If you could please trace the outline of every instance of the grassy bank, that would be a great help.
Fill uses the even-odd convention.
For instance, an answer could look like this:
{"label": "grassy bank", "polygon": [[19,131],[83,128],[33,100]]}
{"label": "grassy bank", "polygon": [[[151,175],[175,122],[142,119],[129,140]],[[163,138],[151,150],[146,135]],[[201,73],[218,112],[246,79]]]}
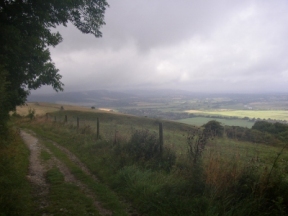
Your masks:
{"label": "grassy bank", "polygon": [[29,156],[29,152],[28,150],[22,141],[18,133],[12,129],[9,129],[5,138],[0,136],[0,215],[17,215],[26,216],[33,215],[33,208],[31,194],[31,190],[30,185],[26,177],[28,170],[29,161],[28,160]]}
{"label": "grassy bank", "polygon": [[[282,148],[267,145],[233,141],[225,138],[215,138],[206,143],[205,149],[194,164],[191,155],[187,154],[187,126],[180,124],[167,123],[165,129],[171,140],[183,137],[183,142],[178,140],[177,145],[164,144],[165,150],[161,157],[153,151],[154,139],[154,130],[143,132],[142,128],[146,128],[156,120],[150,120],[146,118],[134,118],[130,116],[116,116],[97,114],[93,115],[79,112],[74,115],[83,119],[85,115],[93,122],[97,117],[101,119],[101,125],[106,124],[120,129],[129,123],[137,128],[131,131],[132,135],[137,131],[142,131],[138,133],[135,139],[131,139],[131,134],[122,133],[124,138],[120,139],[115,143],[113,139],[96,139],[94,128],[87,130],[87,122],[78,129],[70,123],[47,121],[43,118],[32,121],[25,120],[17,124],[32,129],[42,136],[53,140],[67,148],[85,163],[92,173],[98,176],[103,184],[106,184],[119,194],[129,200],[139,212],[148,215],[264,215],[287,215],[288,188],[287,179],[288,164],[287,151],[285,150],[277,157]],[[60,112],[55,115],[64,119]],[[145,148],[151,145],[153,149]],[[143,138],[143,134],[150,139]],[[142,152],[149,152],[148,156]]]}

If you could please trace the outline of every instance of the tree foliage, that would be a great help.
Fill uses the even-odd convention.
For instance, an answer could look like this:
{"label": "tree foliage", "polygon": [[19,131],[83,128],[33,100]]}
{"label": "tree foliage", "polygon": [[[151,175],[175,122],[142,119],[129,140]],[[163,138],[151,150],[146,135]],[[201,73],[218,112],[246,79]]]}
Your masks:
{"label": "tree foliage", "polygon": [[208,134],[215,136],[222,137],[224,132],[224,128],[221,124],[220,122],[213,120],[210,121],[203,125],[204,127],[204,133]]}
{"label": "tree foliage", "polygon": [[268,133],[264,131],[260,131],[255,129],[245,128],[247,127],[231,126],[226,126],[225,129],[226,134],[228,138],[233,139],[235,139],[241,141],[246,141],[256,143],[263,143],[271,145],[277,144],[280,142],[278,138],[272,134]]}
{"label": "tree foliage", "polygon": [[6,104],[8,100],[8,95],[3,93],[7,92],[6,91],[6,88],[7,84],[6,77],[7,73],[4,68],[0,65],[0,140],[4,133],[6,133],[5,128],[6,122],[8,118],[8,112],[9,112],[6,106],[3,105]]}
{"label": "tree foliage", "polygon": [[86,34],[92,34],[96,37],[101,37],[100,27],[104,24],[104,14],[105,10],[108,6],[106,0],[0,0],[0,78],[1,76],[0,91],[1,96],[0,100],[1,106],[5,106],[5,111],[9,111],[14,110],[16,106],[24,103],[31,89],[36,89],[44,85],[51,85],[55,91],[59,91],[63,90],[63,84],[60,80],[61,76],[51,59],[49,50],[49,46],[55,46],[62,41],[61,35],[52,31],[56,26],[61,25],[67,26],[68,21],[72,23],[82,32]]}
{"label": "tree foliage", "polygon": [[92,34],[96,37],[101,37],[100,27],[104,24],[104,14],[105,10],[108,6],[106,0],[47,0],[43,1],[35,0],[0,0],[0,105],[0,126],[5,124],[9,111],[14,110],[16,106],[24,103],[31,89],[36,89],[44,85],[51,85],[55,91],[62,91],[64,84],[60,81],[61,77],[58,70],[55,66],[50,57],[49,46],[55,46],[62,41],[61,35],[52,31],[56,26],[61,25],[67,26],[68,21],[72,23],[82,32],[86,34]]}
{"label": "tree foliage", "polygon": [[288,126],[284,124],[278,122],[274,123],[272,123],[265,121],[256,121],[252,127],[252,129],[258,130],[263,132],[267,132],[273,134],[279,134],[288,131]]}

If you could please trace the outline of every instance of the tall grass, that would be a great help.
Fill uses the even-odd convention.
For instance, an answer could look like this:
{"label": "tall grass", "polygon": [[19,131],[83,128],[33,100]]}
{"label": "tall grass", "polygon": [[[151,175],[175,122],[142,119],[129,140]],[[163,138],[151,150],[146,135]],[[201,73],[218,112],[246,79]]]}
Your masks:
{"label": "tall grass", "polygon": [[29,156],[29,152],[22,141],[18,133],[12,129],[8,129],[6,132],[5,137],[0,137],[0,215],[19,215],[23,216],[27,215],[31,215],[33,209],[32,202],[30,187],[26,177],[28,170],[29,161],[28,160]]}
{"label": "tall grass", "polygon": [[[93,131],[83,133],[83,128],[78,130],[73,126],[66,126],[62,123],[45,122],[45,120],[38,120],[28,123],[23,122],[22,126],[30,127],[43,136],[54,140],[76,154],[89,168],[94,174],[98,175],[101,181],[113,188],[116,192],[128,200],[142,213],[148,215],[278,215],[288,215],[288,199],[287,164],[279,163],[284,158],[282,154],[288,153],[283,151],[275,161],[276,154],[270,161],[251,160],[250,154],[243,157],[243,152],[228,151],[229,145],[224,143],[225,147],[221,147],[221,141],[229,142],[223,138],[208,142],[203,151],[198,157],[196,164],[189,158],[188,153],[176,154],[176,159],[172,160],[168,170],[160,166],[155,170],[155,164],[161,164],[161,157],[151,156],[144,153],[137,154],[142,151],[154,152],[154,137],[149,133],[145,134],[149,139],[143,139],[142,134],[134,131],[133,136],[116,143],[111,140],[97,140]],[[135,149],[131,150],[133,144],[139,146]],[[252,155],[254,159],[260,155]],[[252,150],[255,148],[250,143]],[[138,147],[142,145],[148,148]],[[186,150],[188,146],[186,142]]]}

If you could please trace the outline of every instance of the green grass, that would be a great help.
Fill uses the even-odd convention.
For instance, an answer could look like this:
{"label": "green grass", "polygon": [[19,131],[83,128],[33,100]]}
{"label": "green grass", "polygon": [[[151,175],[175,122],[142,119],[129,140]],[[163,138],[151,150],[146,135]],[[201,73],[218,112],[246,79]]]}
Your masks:
{"label": "green grass", "polygon": [[69,215],[73,216],[84,215],[82,216],[89,215],[93,215],[97,216],[100,215],[98,211],[94,207],[92,199],[84,195],[78,187],[72,184],[64,182],[64,177],[60,171],[55,167],[47,172],[47,179],[50,185],[49,197],[48,198],[49,207],[43,211],[52,215],[59,216]]}
{"label": "green grass", "polygon": [[238,119],[229,119],[217,118],[199,117],[193,117],[195,118],[190,118],[178,120],[178,122],[179,122],[192,125],[201,126],[212,120],[215,120],[222,123],[224,125],[233,126],[237,126],[250,128],[255,124],[252,122],[250,122],[246,120]]}
{"label": "green grass", "polygon": [[[139,166],[135,163],[131,165],[131,159],[121,151],[116,151],[124,146],[125,140],[113,146],[113,140],[96,140],[94,131],[83,131],[83,127],[78,130],[73,127],[60,123],[53,123],[40,120],[21,124],[32,129],[42,136],[54,140],[74,153],[94,173],[100,177],[102,183],[110,186],[118,193],[128,199],[139,212],[148,215],[264,215],[286,215],[288,197],[287,170],[287,149],[282,153],[272,173],[271,167],[281,148],[268,145],[241,142],[225,138],[210,140],[203,155],[203,159],[196,166],[186,156],[187,143],[182,141],[175,144],[173,150],[183,149],[177,155],[177,159],[171,172],[155,171]],[[97,116],[101,119],[101,125],[105,124],[120,128],[130,124],[134,127],[145,128],[151,126],[153,121],[145,118],[136,118],[118,115]],[[186,139],[187,129],[193,128],[179,123],[165,122],[164,127],[171,140],[179,138]],[[89,181],[77,168],[73,168],[68,159],[58,150],[53,148],[52,144],[46,143],[52,152],[66,164],[79,179],[89,185]],[[76,113],[82,118],[86,117],[93,122],[96,116],[84,113]],[[271,177],[267,178],[271,172]]]}
{"label": "green grass", "polygon": [[32,215],[34,208],[32,202],[31,190],[30,185],[26,177],[28,171],[29,159],[29,152],[25,145],[22,141],[18,133],[12,129],[8,129],[8,138],[6,139],[0,136],[0,216],[13,215],[25,216]]}
{"label": "green grass", "polygon": [[[78,115],[80,119],[80,130],[75,129],[76,122],[73,127],[69,126],[69,123],[65,128],[63,123],[54,123],[53,129],[49,126],[45,129],[45,124],[43,125],[44,129],[52,132],[51,137],[55,137],[56,131],[60,130],[64,133],[62,137],[57,138],[61,143],[64,139],[67,142],[66,147],[70,148],[69,142],[73,142],[73,139],[66,139],[71,136],[71,130],[74,135],[79,134],[77,138],[83,148],[72,149],[77,152],[89,147],[90,143],[94,141],[96,137],[96,118],[100,118],[100,134],[106,143],[113,143],[116,129],[118,132],[117,134],[119,142],[127,142],[135,129],[148,129],[157,133],[158,133],[158,124],[159,120],[129,116],[125,115],[101,113],[85,113],[69,111],[62,113],[64,112],[54,113],[56,115],[64,120],[63,114],[67,114],[69,119],[74,118],[75,120]],[[175,151],[179,156],[187,153],[187,139],[188,131],[194,128],[194,127],[180,123],[167,121],[163,121],[164,135],[164,145]],[[220,148],[222,152],[221,154],[225,154],[226,151],[233,155],[237,154],[237,146],[243,146],[241,148],[247,147],[245,151],[255,153],[255,158],[258,153],[257,151],[261,152],[263,150],[271,153],[271,158],[275,157],[275,151],[279,150],[279,148],[268,145],[248,143],[227,139],[223,139],[216,141],[210,141],[211,145],[219,152],[218,148]],[[200,118],[196,117],[191,120],[201,120],[206,118]],[[88,125],[90,128],[87,132],[83,132]],[[255,149],[256,146],[260,147],[256,152]],[[242,152],[241,156],[247,155]],[[267,161],[268,164],[273,161]],[[89,119],[87,120],[81,120],[82,119]],[[242,123],[242,120],[238,121]],[[227,145],[227,148],[223,147]]]}
{"label": "green grass", "polygon": [[[71,111],[66,111],[62,112],[58,112],[51,114],[57,116],[57,121],[64,122],[64,116],[67,115],[68,119],[68,125],[76,126],[77,118],[78,116],[80,120],[80,133],[85,133],[83,127],[96,133],[96,119],[99,118],[100,124],[100,132],[101,138],[107,141],[113,141],[115,136],[115,131],[117,131],[117,136],[120,140],[125,141],[130,138],[133,131],[138,130],[148,129],[157,133],[158,133],[159,129],[159,122],[163,122],[164,137],[164,141],[165,145],[176,150],[178,152],[182,152],[186,151],[186,146],[185,148],[187,134],[189,130],[193,130],[193,126],[185,124],[172,121],[168,121],[156,119],[152,119],[143,117],[137,117],[128,115],[124,115],[109,113],[94,113]],[[52,116],[50,120],[54,121]]]}
{"label": "green grass", "polygon": [[91,177],[87,175],[76,165],[68,158],[68,156],[56,147],[50,142],[48,141],[44,141],[44,143],[56,157],[62,161],[71,171],[71,173],[76,176],[75,177],[88,186],[89,189],[94,192],[97,196],[97,197],[102,204],[104,208],[111,209],[115,215],[127,215],[125,211],[125,206],[120,202],[118,197],[104,184],[100,182],[96,181]]}
{"label": "green grass", "polygon": [[[214,141],[208,146],[205,153],[207,158],[211,154],[217,155],[224,159],[231,160],[233,159],[248,163],[252,164],[252,163],[262,167],[270,167],[280,151],[281,151],[281,147],[279,147],[268,145],[254,143],[248,142],[243,142],[229,139],[225,138],[221,138]],[[284,149],[283,153],[281,154],[279,159],[278,164],[283,170],[288,169],[288,149]]]}
{"label": "green grass", "polygon": [[40,156],[42,160],[46,161],[50,159],[51,159],[51,155],[46,151],[45,150],[41,150],[41,152]]}

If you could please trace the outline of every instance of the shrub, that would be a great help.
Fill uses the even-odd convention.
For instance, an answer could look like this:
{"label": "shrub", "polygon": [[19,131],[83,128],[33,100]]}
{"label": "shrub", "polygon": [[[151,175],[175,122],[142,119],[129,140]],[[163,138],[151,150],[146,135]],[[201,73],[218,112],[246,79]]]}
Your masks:
{"label": "shrub", "polygon": [[222,137],[224,132],[224,128],[221,124],[220,122],[213,120],[203,125],[204,127],[204,133],[205,133],[209,136],[215,136]]}
{"label": "shrub", "polygon": [[27,117],[31,120],[35,118],[35,113],[36,113],[35,109],[29,108],[28,111],[28,113],[26,117]]}
{"label": "shrub", "polygon": [[19,114],[15,111],[14,110],[11,116],[16,118],[20,118],[22,116]]}
{"label": "shrub", "polygon": [[235,139],[242,141],[248,141],[256,143],[264,143],[272,145],[273,144],[277,144],[280,142],[275,135],[265,132],[260,131],[255,129],[250,129],[242,127],[236,126],[230,126],[232,127],[227,126],[226,128],[225,126],[225,131],[228,138]]}
{"label": "shrub", "polygon": [[[162,152],[160,152],[160,147],[158,138],[156,133],[148,130],[136,130],[132,135],[130,140],[122,146],[119,145],[115,147],[116,153],[121,158],[121,162],[122,166],[128,165],[128,160],[135,162],[143,167],[150,169],[161,169],[169,172],[174,164],[175,164],[176,156],[175,152],[170,149],[166,147],[163,148]],[[126,160],[125,157],[129,157]]]}
{"label": "shrub", "polygon": [[272,123],[264,121],[258,121],[252,126],[252,130],[253,129],[263,132],[267,132],[274,135],[282,135],[288,132],[288,126],[284,124],[278,122],[274,123]]}
{"label": "shrub", "polygon": [[132,135],[130,140],[127,146],[128,148],[127,150],[131,156],[135,158],[136,161],[142,160],[147,161],[154,157],[160,155],[158,141],[156,133],[152,133],[148,130],[136,130]]}
{"label": "shrub", "polygon": [[194,131],[189,134],[187,138],[188,150],[188,157],[193,160],[193,162],[194,164],[198,162],[204,150],[206,145],[209,138],[209,137],[208,133],[204,133],[203,131],[196,130],[198,131]]}

